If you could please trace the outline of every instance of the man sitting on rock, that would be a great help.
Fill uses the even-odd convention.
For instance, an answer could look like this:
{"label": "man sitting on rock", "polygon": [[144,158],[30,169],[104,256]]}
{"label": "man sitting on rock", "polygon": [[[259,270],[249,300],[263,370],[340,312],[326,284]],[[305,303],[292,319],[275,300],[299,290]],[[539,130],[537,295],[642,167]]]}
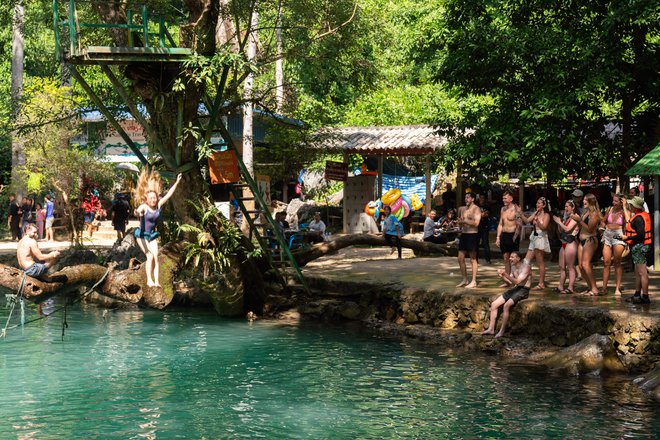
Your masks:
{"label": "man sitting on rock", "polygon": [[521,260],[520,254],[512,252],[510,257],[511,261],[511,274],[507,274],[504,269],[498,269],[498,275],[507,282],[514,285],[497,298],[491,305],[490,321],[488,329],[481,333],[483,335],[491,335],[495,334],[496,321],[498,316],[499,307],[503,305],[502,322],[500,330],[494,337],[499,338],[503,336],[507,325],[511,309],[520,301],[528,298],[529,292],[531,285],[531,274],[532,270],[531,261],[526,258]]}
{"label": "man sitting on rock", "polygon": [[[36,239],[38,235],[38,231],[35,224],[28,224],[23,237],[19,242],[17,248],[17,259],[19,265],[28,276],[38,278],[44,275],[48,269],[60,255],[60,251],[53,251],[44,255],[40,250]],[[54,277],[48,280],[54,282],[65,282],[66,278],[62,279],[62,277]]]}

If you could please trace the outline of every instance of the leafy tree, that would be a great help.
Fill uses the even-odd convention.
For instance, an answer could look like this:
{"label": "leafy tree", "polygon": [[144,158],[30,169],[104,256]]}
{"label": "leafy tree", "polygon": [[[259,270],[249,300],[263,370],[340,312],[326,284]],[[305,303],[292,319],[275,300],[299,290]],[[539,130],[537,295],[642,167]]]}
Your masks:
{"label": "leafy tree", "polygon": [[74,238],[81,240],[80,224],[82,217],[78,206],[82,202],[81,185],[83,181],[83,175],[98,185],[100,189],[110,191],[117,179],[111,164],[104,162],[89,148],[69,145],[70,137],[80,129],[80,121],[67,116],[75,113],[78,104],[69,87],[59,86],[48,80],[33,78],[24,89],[25,99],[17,123],[21,128],[18,134],[25,149],[26,163],[17,171],[22,174],[27,185],[27,191],[39,193],[56,192],[62,195]]}
{"label": "leafy tree", "polygon": [[438,122],[454,141],[451,151],[454,157],[473,163],[478,170],[492,175],[510,169],[526,173],[543,172],[552,180],[560,179],[568,173],[587,175],[610,173],[620,176],[636,158],[657,143],[659,134],[658,76],[659,12],[655,3],[641,0],[626,2],[569,2],[462,0],[446,0],[443,17],[436,24],[443,31],[430,34],[426,47],[439,53],[436,80],[457,88],[463,97],[484,96],[485,100],[474,100],[459,121],[439,117]]}

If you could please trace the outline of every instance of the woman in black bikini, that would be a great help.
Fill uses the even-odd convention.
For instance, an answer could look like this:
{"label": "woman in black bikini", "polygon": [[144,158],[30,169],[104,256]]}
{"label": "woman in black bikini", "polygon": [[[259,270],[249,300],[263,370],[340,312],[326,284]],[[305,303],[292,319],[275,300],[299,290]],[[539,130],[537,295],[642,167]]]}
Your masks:
{"label": "woman in black bikini", "polygon": [[[577,257],[578,248],[577,229],[577,222],[571,218],[575,211],[575,205],[572,200],[568,200],[565,205],[566,221],[557,216],[553,216],[553,219],[560,229],[560,237],[562,244],[559,254],[559,262],[560,274],[558,287],[555,289],[557,293],[564,294],[570,294],[574,293],[574,285],[576,278],[576,273],[575,264]],[[567,276],[568,271],[568,288],[564,289],[565,283]]]}
{"label": "woman in black bikini", "polygon": [[596,197],[592,194],[587,194],[584,198],[583,203],[585,211],[581,218],[578,214],[574,214],[570,217],[579,224],[580,229],[579,236],[579,246],[578,251],[581,255],[581,267],[583,276],[587,284],[587,290],[581,293],[588,295],[596,296],[601,294],[598,289],[593,271],[592,259],[598,247],[597,229],[601,221],[600,211]]}

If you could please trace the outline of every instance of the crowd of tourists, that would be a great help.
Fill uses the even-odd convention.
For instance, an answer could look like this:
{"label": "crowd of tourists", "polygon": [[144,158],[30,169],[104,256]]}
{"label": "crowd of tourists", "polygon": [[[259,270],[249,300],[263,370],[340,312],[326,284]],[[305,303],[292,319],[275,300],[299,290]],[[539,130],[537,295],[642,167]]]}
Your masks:
{"label": "crowd of tourists", "polygon": [[54,241],[53,226],[55,215],[55,203],[51,195],[46,195],[42,202],[38,202],[34,199],[30,197],[22,197],[11,194],[9,200],[7,226],[11,233],[12,241],[20,240],[24,235],[28,225],[34,225],[36,230],[37,238],[41,240]]}

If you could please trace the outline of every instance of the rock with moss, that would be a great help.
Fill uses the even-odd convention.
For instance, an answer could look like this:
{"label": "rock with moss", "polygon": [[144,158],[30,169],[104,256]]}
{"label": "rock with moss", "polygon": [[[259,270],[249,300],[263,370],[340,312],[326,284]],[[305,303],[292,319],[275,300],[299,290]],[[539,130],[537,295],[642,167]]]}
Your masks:
{"label": "rock with moss", "polygon": [[625,367],[618,357],[613,344],[610,338],[604,335],[598,334],[593,334],[585,339],[565,349],[546,359],[543,363],[551,369],[562,371],[572,375],[597,374],[604,372],[614,372],[619,373],[625,371]]}

